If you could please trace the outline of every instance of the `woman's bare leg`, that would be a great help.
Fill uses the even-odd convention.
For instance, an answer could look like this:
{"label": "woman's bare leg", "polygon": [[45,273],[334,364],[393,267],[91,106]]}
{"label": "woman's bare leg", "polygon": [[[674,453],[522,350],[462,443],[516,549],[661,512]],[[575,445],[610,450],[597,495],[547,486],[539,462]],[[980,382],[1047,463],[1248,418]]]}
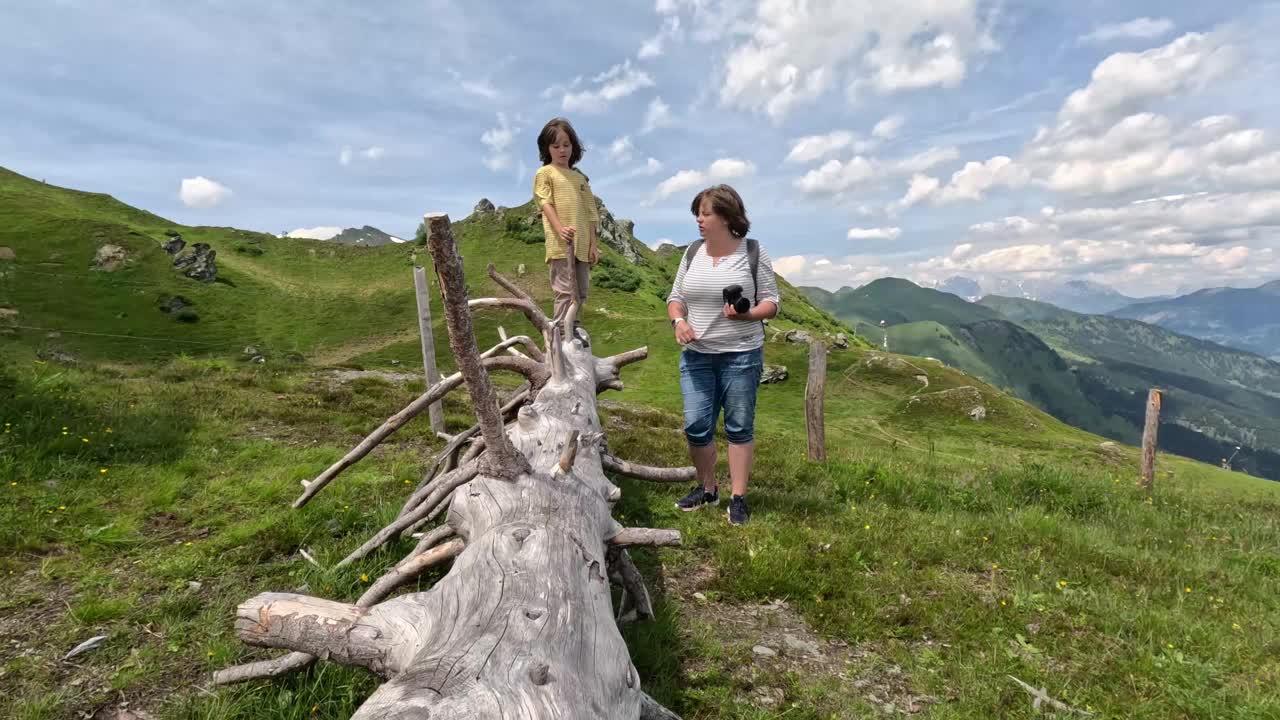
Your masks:
{"label": "woman's bare leg", "polygon": [[[728,463],[733,495],[745,496],[749,478],[753,468],[754,442],[742,444],[729,443],[728,448]],[[714,466],[714,453],[711,461]]]}
{"label": "woman's bare leg", "polygon": [[710,492],[716,488],[715,468],[716,464],[716,446],[714,442],[700,447],[689,445],[690,456],[697,471],[697,477],[702,483],[704,490]]}

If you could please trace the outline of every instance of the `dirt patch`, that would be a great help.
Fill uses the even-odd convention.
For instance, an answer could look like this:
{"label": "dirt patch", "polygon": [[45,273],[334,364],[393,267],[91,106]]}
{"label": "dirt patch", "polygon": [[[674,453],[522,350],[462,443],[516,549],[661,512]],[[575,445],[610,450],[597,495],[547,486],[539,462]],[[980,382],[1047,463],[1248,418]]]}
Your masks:
{"label": "dirt patch", "polygon": [[0,246],[0,260],[6,260],[11,261],[16,259],[15,251],[10,247],[4,246]]}
{"label": "dirt patch", "polygon": [[[687,643],[697,645],[699,635],[716,639],[749,664],[750,694],[753,702],[765,707],[781,707],[787,700],[786,677],[802,677],[807,684],[835,683],[850,699],[860,699],[887,715],[911,715],[925,711],[940,699],[915,691],[903,668],[888,661],[874,644],[853,645],[842,640],[822,637],[783,599],[761,604],[721,602],[713,589],[719,576],[715,568],[698,565],[668,576],[664,591],[683,605],[679,632]],[[683,668],[691,677],[708,671],[716,660],[697,658]],[[841,712],[856,712],[850,706]]]}

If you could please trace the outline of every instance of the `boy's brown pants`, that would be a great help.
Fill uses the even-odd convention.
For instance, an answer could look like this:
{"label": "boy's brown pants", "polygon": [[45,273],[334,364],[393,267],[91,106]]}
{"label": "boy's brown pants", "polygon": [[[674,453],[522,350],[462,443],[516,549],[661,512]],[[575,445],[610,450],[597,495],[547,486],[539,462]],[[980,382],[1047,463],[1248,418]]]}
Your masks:
{"label": "boy's brown pants", "polygon": [[554,294],[554,315],[552,319],[555,324],[561,322],[567,313],[572,302],[574,290],[573,274],[576,274],[579,304],[583,306],[588,295],[590,264],[581,260],[574,262],[574,272],[570,272],[569,259],[553,259],[548,262],[550,284]]}

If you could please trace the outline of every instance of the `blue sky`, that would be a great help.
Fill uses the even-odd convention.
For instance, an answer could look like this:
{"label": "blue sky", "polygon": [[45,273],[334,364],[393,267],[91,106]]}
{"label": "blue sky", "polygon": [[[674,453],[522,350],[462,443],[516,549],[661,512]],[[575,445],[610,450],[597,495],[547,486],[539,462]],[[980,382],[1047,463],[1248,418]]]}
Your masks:
{"label": "blue sky", "polygon": [[789,280],[834,288],[892,274],[929,283],[955,274],[991,279],[1093,279],[1139,296],[1216,285],[1254,285],[1280,276],[1280,144],[1277,138],[1280,7],[1272,3],[1056,2],[1037,0],[655,0],[603,3],[339,2],[91,2],[50,0],[2,9],[7,41],[0,49],[0,165],[52,183],[103,192],[183,223],[235,226],[271,232],[370,224],[401,236],[411,234],[421,213],[442,210],[463,218],[481,196],[508,207],[529,199],[538,130],[553,115],[569,116],[589,148],[581,166],[614,214],[635,220],[641,240],[686,242],[695,235],[688,198],[704,185],[726,180],[742,191],[758,236]]}

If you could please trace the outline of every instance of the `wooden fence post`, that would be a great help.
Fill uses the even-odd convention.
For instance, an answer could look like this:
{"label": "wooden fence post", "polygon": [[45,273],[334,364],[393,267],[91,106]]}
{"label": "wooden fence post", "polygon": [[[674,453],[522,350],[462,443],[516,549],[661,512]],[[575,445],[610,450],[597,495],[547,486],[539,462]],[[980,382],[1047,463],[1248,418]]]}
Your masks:
{"label": "wooden fence post", "polygon": [[[413,269],[423,360],[427,390],[441,381],[436,364],[428,287],[424,268],[415,265]],[[445,431],[442,401],[437,401],[429,406],[430,427],[433,433],[439,434]]]}
{"label": "wooden fence post", "polygon": [[1149,390],[1146,411],[1142,447],[1141,484],[1146,491],[1150,492],[1153,486],[1155,457],[1158,444],[1158,428],[1162,397],[1162,391],[1154,388]]}
{"label": "wooden fence post", "polygon": [[815,340],[810,343],[808,374],[805,392],[806,424],[808,443],[808,461],[826,462],[824,415],[824,395],[827,363],[825,346],[820,340]]}

